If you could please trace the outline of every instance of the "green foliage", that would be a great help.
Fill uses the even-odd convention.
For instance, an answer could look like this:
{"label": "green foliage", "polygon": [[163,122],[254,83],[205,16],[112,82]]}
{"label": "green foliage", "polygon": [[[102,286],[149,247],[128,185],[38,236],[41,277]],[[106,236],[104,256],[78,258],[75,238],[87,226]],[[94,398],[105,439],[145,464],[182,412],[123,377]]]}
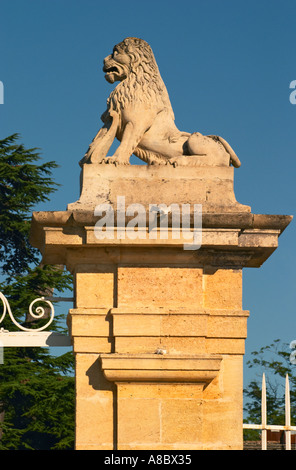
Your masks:
{"label": "green foliage", "polygon": [[[14,316],[18,322],[25,324],[30,321],[30,328],[39,327],[42,320],[34,321],[27,316],[29,305],[35,298],[49,294],[54,290],[59,293],[72,289],[72,276],[59,267],[42,265],[39,252],[29,244],[29,240],[31,213],[37,203],[46,201],[57,186],[52,180],[51,172],[57,165],[53,162],[39,164],[40,157],[36,149],[27,149],[21,144],[16,143],[19,135],[15,134],[0,141],[0,272],[2,279],[0,290],[8,299]],[[47,348],[4,348],[4,364],[0,364],[0,450],[41,449],[72,449],[74,444],[74,379],[73,375],[74,359],[71,351],[59,357],[52,356]],[[50,329],[64,333],[64,319],[61,315],[51,325]],[[8,317],[0,326],[11,331],[16,329]]]}
{"label": "green foliage", "polygon": [[5,360],[0,369],[0,398],[1,406],[0,410],[5,412],[3,427],[3,433],[0,445],[0,450],[20,450],[24,449],[33,450],[68,449],[73,448],[74,442],[73,427],[74,405],[73,389],[74,385],[74,377],[66,375],[72,371],[73,359],[72,353],[67,353],[60,357],[50,357],[42,348],[11,348],[5,351]]}
{"label": "green foliage", "polygon": [[10,281],[10,276],[24,271],[30,263],[36,263],[39,257],[38,251],[29,244],[29,238],[31,211],[36,204],[49,200],[49,195],[55,190],[56,185],[51,179],[51,170],[57,167],[56,163],[50,162],[39,165],[35,163],[40,159],[37,149],[25,149],[23,145],[17,143],[18,133],[0,141],[0,256],[1,262],[0,271],[7,276]]}
{"label": "green foliage", "polygon": [[[247,362],[247,366],[255,372],[257,376],[248,385],[244,391],[244,395],[246,403],[244,409],[247,414],[245,422],[259,424],[261,423],[261,384],[263,371],[265,373],[266,379],[267,422],[268,424],[285,425],[285,378],[287,373],[289,377],[290,387],[291,413],[291,425],[296,425],[296,371],[295,366],[290,361],[291,350],[288,344],[280,343],[282,342],[278,339],[271,344],[263,347],[258,351],[252,352],[252,359]],[[254,431],[244,430],[244,440],[251,440],[258,439],[258,432]]]}

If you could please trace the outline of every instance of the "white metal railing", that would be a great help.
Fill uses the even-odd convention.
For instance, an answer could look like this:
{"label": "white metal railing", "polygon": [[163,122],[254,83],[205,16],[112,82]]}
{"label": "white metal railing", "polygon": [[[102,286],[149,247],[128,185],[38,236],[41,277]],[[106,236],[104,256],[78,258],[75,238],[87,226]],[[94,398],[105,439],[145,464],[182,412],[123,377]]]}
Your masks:
{"label": "white metal railing", "polygon": [[[33,311],[33,307],[35,303],[42,302],[46,303],[50,309],[50,314],[49,319],[46,324],[39,328],[34,329],[35,333],[46,329],[52,322],[54,318],[54,309],[53,305],[49,300],[45,300],[44,296],[36,299],[30,304],[29,308],[29,312],[32,317],[36,319],[40,319],[45,316],[46,311],[43,306],[38,306],[35,312]],[[2,315],[0,319],[0,324],[1,324],[8,311],[9,316],[12,321],[20,330],[28,332],[32,331],[32,329],[23,326],[17,322],[12,313],[9,302],[2,292],[0,292],[0,299],[3,305],[3,311]]]}
{"label": "white metal railing", "polygon": [[285,425],[267,425],[267,409],[266,388],[266,384],[265,375],[263,372],[262,380],[261,403],[261,424],[243,424],[243,429],[248,429],[261,430],[261,446],[262,450],[267,450],[267,430],[275,431],[279,431],[283,430],[285,433],[285,450],[291,450],[291,431],[296,431],[296,426],[291,426],[290,396],[290,388],[288,374],[286,375],[285,386]]}
{"label": "white metal railing", "polygon": [[[73,301],[73,298],[59,297],[40,297],[31,302],[29,308],[29,312],[32,318],[38,320],[43,318],[48,321],[41,327],[37,328],[28,328],[20,324],[14,317],[8,300],[1,291],[0,294],[0,305],[3,304],[3,310],[0,314],[0,351],[3,354],[2,348],[8,346],[12,347],[15,346],[40,346],[44,347],[51,346],[71,346],[70,336],[59,333],[56,333],[46,330],[52,322],[54,318],[54,308],[51,301]],[[11,332],[1,327],[1,325],[7,313],[9,316],[13,324],[21,331]],[[39,307],[35,305],[39,303]],[[43,306],[45,302],[46,307]]]}

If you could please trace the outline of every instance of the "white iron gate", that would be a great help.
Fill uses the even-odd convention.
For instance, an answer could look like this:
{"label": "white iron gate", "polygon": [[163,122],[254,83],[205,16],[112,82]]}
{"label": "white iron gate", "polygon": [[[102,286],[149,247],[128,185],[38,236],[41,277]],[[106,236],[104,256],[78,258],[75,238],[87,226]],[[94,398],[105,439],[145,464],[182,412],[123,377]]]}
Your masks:
{"label": "white iron gate", "polygon": [[[48,308],[50,309],[50,314],[47,323],[40,328],[36,329],[24,327],[14,318],[9,302],[2,292],[0,292],[0,301],[3,306],[2,315],[0,312],[0,363],[3,362],[3,347],[34,347],[38,346],[42,347],[59,346],[71,347],[71,340],[69,336],[54,332],[49,331],[45,331],[51,324],[54,318],[54,307],[51,301],[73,301],[73,298],[51,297],[41,297],[34,300],[29,307],[30,316],[36,319],[40,319],[45,316],[45,309],[42,304],[46,303]],[[1,327],[1,324],[7,313],[12,322],[21,331],[15,331],[11,332]],[[41,302],[41,305],[36,307],[36,305]]]}
{"label": "white iron gate", "polygon": [[275,431],[279,431],[283,430],[285,433],[285,450],[291,450],[291,431],[296,431],[296,426],[291,426],[290,396],[290,388],[288,374],[286,375],[285,388],[285,425],[271,425],[267,424],[267,410],[266,389],[266,385],[265,374],[263,373],[262,381],[261,404],[261,424],[243,424],[243,429],[250,429],[261,430],[261,446],[262,450],[267,450],[267,430]]}

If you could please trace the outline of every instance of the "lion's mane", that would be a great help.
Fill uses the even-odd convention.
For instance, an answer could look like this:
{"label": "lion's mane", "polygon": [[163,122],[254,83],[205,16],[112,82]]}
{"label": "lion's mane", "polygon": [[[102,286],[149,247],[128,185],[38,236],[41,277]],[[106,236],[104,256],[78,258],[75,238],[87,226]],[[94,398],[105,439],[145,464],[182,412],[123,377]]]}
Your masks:
{"label": "lion's mane", "polygon": [[147,42],[138,38],[129,37],[125,39],[117,45],[131,58],[130,72],[126,78],[118,84],[108,98],[108,105],[112,105],[113,109],[118,112],[125,107],[126,104],[136,100],[157,107],[161,110],[165,108],[174,120],[174,116],[167,90],[162,79],[151,48]]}

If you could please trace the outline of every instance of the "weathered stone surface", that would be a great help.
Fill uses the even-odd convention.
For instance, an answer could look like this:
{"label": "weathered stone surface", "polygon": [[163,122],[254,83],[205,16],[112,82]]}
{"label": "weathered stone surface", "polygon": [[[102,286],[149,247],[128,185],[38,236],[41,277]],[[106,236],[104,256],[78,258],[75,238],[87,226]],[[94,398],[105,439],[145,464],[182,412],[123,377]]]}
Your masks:
{"label": "weathered stone surface", "polygon": [[[32,219],[31,244],[40,250],[43,255],[44,263],[51,264],[66,264],[71,271],[76,264],[81,264],[80,259],[81,254],[85,264],[93,264],[94,259],[99,255],[100,263],[136,263],[156,264],[163,263],[167,265],[186,264],[186,266],[194,266],[249,267],[258,267],[277,249],[279,236],[291,221],[292,216],[247,214],[220,214],[204,214],[202,222],[202,245],[200,249],[195,251],[187,251],[183,249],[185,240],[181,238],[176,240],[169,237],[167,241],[160,239],[159,233],[156,240],[150,240],[148,231],[146,239],[116,239],[116,232],[114,239],[98,240],[94,234],[94,227],[97,219],[92,212],[64,211],[60,212],[34,212]],[[112,246],[112,252],[108,249]]]}
{"label": "weathered stone surface", "polygon": [[[33,213],[31,243],[42,252],[44,264],[64,264],[73,273],[75,302],[67,318],[76,360],[76,449],[120,449],[124,450],[147,449],[242,449],[242,364],[249,312],[242,309],[242,268],[259,266],[277,249],[279,236],[291,221],[291,216],[251,214],[249,207],[236,202],[233,190],[233,169],[228,167],[196,168],[163,166],[135,167],[118,167],[100,164],[84,164],[81,198],[69,206],[67,211]],[[117,211],[116,198],[126,196],[126,204],[142,203],[146,211],[150,204],[203,204],[201,247],[190,250],[184,249],[185,237],[176,238],[169,213],[167,238],[160,238],[161,230],[156,229],[156,239],[149,237],[148,225],[142,233],[145,238],[119,238],[116,229],[113,238],[98,239],[94,230],[99,217],[93,214],[96,204],[107,203],[114,211],[115,224],[120,215]],[[132,219],[131,214],[123,218],[125,227]],[[195,215],[191,212],[191,228]]]}
{"label": "weathered stone surface", "polygon": [[[218,136],[204,136],[198,132],[190,133],[181,131],[175,126],[174,115],[166,88],[161,77],[151,47],[144,40],[137,38],[127,38],[114,47],[112,54],[105,58],[104,65],[105,77],[109,83],[120,82],[112,92],[107,101],[107,109],[101,117],[104,124],[93,140],[80,164],[108,163],[118,165],[128,165],[130,157],[133,153],[148,164],[158,165],[165,164],[191,166],[222,166],[227,167],[231,164],[236,167],[240,166],[240,161],[230,145],[222,138]],[[121,143],[112,158],[105,158],[116,136]]]}
{"label": "weathered stone surface", "polygon": [[112,449],[114,444],[114,420],[113,416],[114,406],[114,394],[115,388],[114,384],[106,380],[103,374],[96,365],[99,364],[99,356],[94,354],[76,354],[76,372],[75,376],[76,384],[76,450],[100,450]]}
{"label": "weathered stone surface", "polygon": [[160,306],[164,307],[168,305],[181,306],[188,304],[193,307],[198,307],[202,306],[202,270],[198,269],[166,267],[159,268],[149,267],[137,267],[133,268],[125,267],[118,267],[118,306],[127,305],[133,305]]}
{"label": "weathered stone surface", "polygon": [[113,382],[186,382],[193,383],[198,382],[204,386],[212,381],[217,375],[219,371],[222,357],[218,356],[192,355],[181,355],[153,354],[148,355],[142,354],[139,355],[131,354],[126,355],[116,354],[101,355],[102,367],[106,378]]}
{"label": "weathered stone surface", "polygon": [[[174,384],[174,388],[169,384],[150,384],[148,389],[147,384],[138,383],[136,385],[132,383],[119,383],[118,387],[119,409],[118,447],[120,450],[149,449],[162,450],[198,449],[202,448],[202,387],[198,384]],[[140,415],[142,418],[136,427],[133,424]],[[129,420],[124,419],[126,415],[130,416]]]}
{"label": "weathered stone surface", "polygon": [[77,202],[68,204],[68,211],[93,211],[97,205],[107,203],[112,205],[116,212],[117,196],[124,196],[126,206],[136,203],[141,204],[148,210],[149,204],[153,205],[162,203],[168,206],[172,204],[202,204],[204,212],[216,213],[229,212],[239,213],[250,212],[250,207],[236,202],[233,186],[234,171],[233,167],[185,167],[175,168],[171,166],[155,166],[139,165],[119,166],[95,164],[89,165],[84,163],[81,175],[81,195]]}

